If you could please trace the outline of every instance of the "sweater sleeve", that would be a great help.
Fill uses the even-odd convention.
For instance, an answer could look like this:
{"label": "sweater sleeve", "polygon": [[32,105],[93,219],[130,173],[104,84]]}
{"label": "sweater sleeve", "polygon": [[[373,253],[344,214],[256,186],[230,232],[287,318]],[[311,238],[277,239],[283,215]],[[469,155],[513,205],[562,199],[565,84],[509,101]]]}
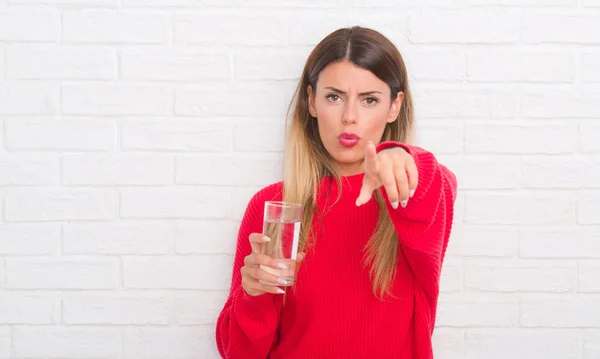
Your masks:
{"label": "sweater sleeve", "polygon": [[257,296],[251,296],[246,293],[241,284],[241,275],[240,270],[244,263],[244,258],[252,252],[248,237],[252,233],[262,233],[262,217],[265,200],[271,200],[266,193],[271,192],[268,187],[258,193],[251,199],[244,216],[239,230],[233,268],[232,279],[229,296],[217,320],[216,335],[217,348],[222,357],[227,359],[246,358],[266,358],[277,338],[277,330],[279,322],[279,316],[282,305],[282,296],[268,293]]}
{"label": "sweater sleeve", "polygon": [[413,197],[409,199],[406,207],[394,209],[387,199],[387,195],[382,188],[389,214],[398,235],[402,250],[415,277],[416,282],[429,302],[432,322],[435,321],[435,310],[439,293],[439,283],[442,264],[447,246],[452,225],[456,195],[457,184],[455,175],[443,165],[439,164],[433,154],[419,147],[392,142],[385,142],[376,147],[378,152],[388,148],[398,146],[404,149],[413,156],[418,172],[418,183]]}

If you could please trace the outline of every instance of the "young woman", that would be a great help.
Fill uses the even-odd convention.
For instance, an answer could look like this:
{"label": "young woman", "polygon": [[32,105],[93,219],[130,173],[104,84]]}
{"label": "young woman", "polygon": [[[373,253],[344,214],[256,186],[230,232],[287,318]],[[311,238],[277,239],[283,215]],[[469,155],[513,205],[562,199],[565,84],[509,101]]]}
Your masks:
{"label": "young woman", "polygon": [[[427,151],[409,144],[413,127],[413,106],[405,65],[397,48],[382,34],[368,28],[354,27],[336,30],[321,41],[308,58],[297,89],[284,158],[284,181],[266,187],[254,195],[247,208],[240,228],[229,296],[218,319],[216,337],[218,349],[224,358],[325,358],[424,359],[433,358],[431,339],[434,328],[439,290],[440,273],[451,229],[456,191],[456,177]],[[284,292],[280,287],[263,283],[277,283],[279,278],[258,266],[278,267],[278,261],[260,253],[262,244],[268,241],[262,234],[264,202],[274,200],[303,204],[296,282]]]}

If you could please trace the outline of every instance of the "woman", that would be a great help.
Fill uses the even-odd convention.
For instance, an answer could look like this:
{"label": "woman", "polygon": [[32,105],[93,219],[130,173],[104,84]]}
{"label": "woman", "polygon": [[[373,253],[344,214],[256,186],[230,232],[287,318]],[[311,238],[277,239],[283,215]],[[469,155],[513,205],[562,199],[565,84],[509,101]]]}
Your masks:
{"label": "woman", "polygon": [[[413,107],[404,63],[396,47],[380,33],[366,28],[354,27],[333,32],[319,43],[308,58],[293,102],[294,108],[284,159],[284,180],[263,189],[254,195],[247,208],[240,228],[229,296],[218,319],[216,336],[219,351],[224,358],[433,358],[431,337],[433,332],[438,298],[440,273],[451,229],[456,191],[456,177],[437,161],[431,153],[409,144],[413,125]],[[286,291],[263,282],[277,283],[278,277],[262,269],[258,265],[277,267],[279,262],[260,253],[260,245],[269,240],[261,234],[264,204],[269,199],[303,204],[304,209],[300,237],[300,252],[297,261],[296,284]]]}

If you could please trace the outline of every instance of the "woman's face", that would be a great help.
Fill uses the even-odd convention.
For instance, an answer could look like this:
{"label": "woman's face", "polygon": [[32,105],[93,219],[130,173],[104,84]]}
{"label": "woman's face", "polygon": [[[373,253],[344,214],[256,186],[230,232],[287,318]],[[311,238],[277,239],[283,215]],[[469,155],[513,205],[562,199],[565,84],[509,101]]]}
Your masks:
{"label": "woman's face", "polygon": [[315,89],[310,86],[308,88],[310,114],[317,119],[320,136],[322,142],[334,161],[336,168],[342,176],[354,175],[363,172],[363,163],[367,142],[372,141],[376,146],[380,141],[386,125],[396,120],[404,97],[403,93],[399,92],[396,99],[392,101],[390,87],[372,73],[355,65],[348,61],[332,63],[321,71]]}

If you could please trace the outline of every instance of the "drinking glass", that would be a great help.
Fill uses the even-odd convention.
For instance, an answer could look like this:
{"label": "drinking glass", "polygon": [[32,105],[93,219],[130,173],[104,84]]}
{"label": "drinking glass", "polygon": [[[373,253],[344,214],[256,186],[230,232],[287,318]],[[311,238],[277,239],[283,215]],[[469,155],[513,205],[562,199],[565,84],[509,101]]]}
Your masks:
{"label": "drinking glass", "polygon": [[271,240],[263,245],[262,253],[267,255],[277,260],[285,265],[285,269],[274,268],[260,265],[260,268],[282,279],[282,283],[261,283],[286,286],[292,286],[295,280],[296,258],[298,249],[299,237],[302,215],[302,206],[299,204],[276,201],[265,201],[263,228],[263,234],[271,239]]}

